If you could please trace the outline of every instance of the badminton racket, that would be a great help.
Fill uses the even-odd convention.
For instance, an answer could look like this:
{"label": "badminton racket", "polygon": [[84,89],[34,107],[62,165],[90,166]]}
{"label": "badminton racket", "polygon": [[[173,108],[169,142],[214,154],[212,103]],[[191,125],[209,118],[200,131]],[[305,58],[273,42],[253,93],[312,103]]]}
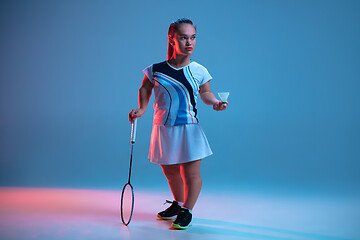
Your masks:
{"label": "badminton racket", "polygon": [[126,227],[130,222],[132,217],[134,205],[134,192],[133,187],[130,182],[131,176],[132,161],[133,155],[133,147],[135,142],[136,134],[137,123],[137,119],[134,119],[134,122],[132,123],[131,134],[131,148],[130,163],[128,181],[124,186],[122,190],[121,198],[121,202],[120,209],[122,222],[123,222]]}

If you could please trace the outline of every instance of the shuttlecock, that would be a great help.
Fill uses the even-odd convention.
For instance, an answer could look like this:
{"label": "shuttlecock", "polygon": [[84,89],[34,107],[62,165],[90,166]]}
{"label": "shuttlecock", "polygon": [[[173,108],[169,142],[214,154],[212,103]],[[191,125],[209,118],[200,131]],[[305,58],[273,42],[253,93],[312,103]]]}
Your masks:
{"label": "shuttlecock", "polygon": [[228,92],[219,92],[218,95],[220,98],[222,103],[225,105],[227,104],[227,100],[230,93]]}

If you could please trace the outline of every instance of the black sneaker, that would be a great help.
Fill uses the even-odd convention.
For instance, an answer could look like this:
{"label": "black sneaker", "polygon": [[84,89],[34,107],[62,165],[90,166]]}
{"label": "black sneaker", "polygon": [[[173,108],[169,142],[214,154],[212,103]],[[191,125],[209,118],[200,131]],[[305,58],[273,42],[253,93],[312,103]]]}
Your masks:
{"label": "black sneaker", "polygon": [[170,202],[172,201],[166,200],[166,203],[172,203],[172,205],[165,210],[157,214],[157,217],[166,220],[173,220],[177,216],[178,212],[181,208],[181,205],[180,207],[177,201]]}
{"label": "black sneaker", "polygon": [[176,219],[172,224],[172,227],[176,229],[182,229],[180,230],[187,229],[191,226],[192,215],[189,211],[188,209],[182,208],[181,208]]}

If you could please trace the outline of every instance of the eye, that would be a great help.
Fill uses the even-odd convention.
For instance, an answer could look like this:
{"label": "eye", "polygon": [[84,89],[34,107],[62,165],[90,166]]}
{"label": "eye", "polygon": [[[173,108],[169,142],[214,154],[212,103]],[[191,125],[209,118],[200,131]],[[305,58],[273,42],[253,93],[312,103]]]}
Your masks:
{"label": "eye", "polygon": [[195,39],[196,37],[197,36],[193,36],[192,39]]}

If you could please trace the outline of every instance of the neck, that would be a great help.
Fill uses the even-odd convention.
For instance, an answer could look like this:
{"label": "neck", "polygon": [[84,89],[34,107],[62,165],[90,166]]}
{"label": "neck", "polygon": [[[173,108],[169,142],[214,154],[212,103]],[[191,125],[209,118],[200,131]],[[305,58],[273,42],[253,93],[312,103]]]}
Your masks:
{"label": "neck", "polygon": [[176,68],[185,66],[189,64],[191,62],[190,55],[177,55],[173,54],[175,55],[170,59],[168,61],[172,66],[176,67]]}

